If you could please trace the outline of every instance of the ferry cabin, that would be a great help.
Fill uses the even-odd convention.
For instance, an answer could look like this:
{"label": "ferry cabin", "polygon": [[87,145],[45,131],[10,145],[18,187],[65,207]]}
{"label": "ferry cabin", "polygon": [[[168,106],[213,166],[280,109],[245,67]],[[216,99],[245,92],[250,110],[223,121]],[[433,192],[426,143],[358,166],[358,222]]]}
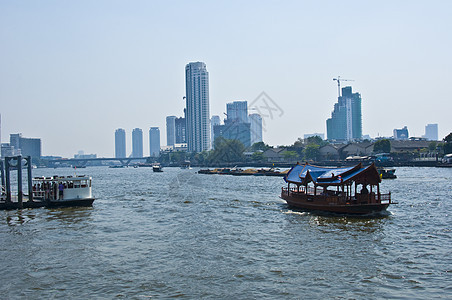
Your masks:
{"label": "ferry cabin", "polygon": [[89,199],[93,199],[92,192],[92,178],[88,176],[79,176],[75,177],[69,176],[66,177],[62,176],[53,176],[51,177],[37,177],[33,178],[33,198],[36,199],[49,201],[65,201]]}

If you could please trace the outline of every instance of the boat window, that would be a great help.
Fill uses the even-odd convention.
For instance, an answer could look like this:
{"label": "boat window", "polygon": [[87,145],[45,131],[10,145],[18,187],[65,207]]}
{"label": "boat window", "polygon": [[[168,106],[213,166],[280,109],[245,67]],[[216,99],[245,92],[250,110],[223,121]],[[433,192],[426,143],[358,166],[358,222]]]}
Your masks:
{"label": "boat window", "polygon": [[74,188],[80,188],[80,181],[74,181]]}
{"label": "boat window", "polygon": [[83,188],[87,187],[87,181],[86,180],[82,180],[81,183],[81,187]]}

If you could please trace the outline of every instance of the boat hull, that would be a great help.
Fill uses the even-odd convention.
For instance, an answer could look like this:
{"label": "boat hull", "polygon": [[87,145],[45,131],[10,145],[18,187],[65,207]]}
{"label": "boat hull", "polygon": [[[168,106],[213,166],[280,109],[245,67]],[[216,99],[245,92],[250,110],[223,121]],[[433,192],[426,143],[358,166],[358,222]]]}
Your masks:
{"label": "boat hull", "polygon": [[281,194],[281,198],[286,201],[289,206],[298,208],[299,209],[307,211],[316,211],[332,213],[341,214],[359,215],[363,215],[382,212],[388,209],[389,203],[377,203],[355,204],[350,203],[348,204],[338,204],[316,203],[315,199],[311,202],[307,202],[306,198],[301,197],[297,197],[291,196],[284,192]]}
{"label": "boat hull", "polygon": [[93,198],[89,198],[85,199],[77,199],[63,200],[59,200],[61,201],[55,200],[47,201],[46,206],[47,207],[72,207],[83,206],[87,207],[92,206],[93,203],[95,199]]}

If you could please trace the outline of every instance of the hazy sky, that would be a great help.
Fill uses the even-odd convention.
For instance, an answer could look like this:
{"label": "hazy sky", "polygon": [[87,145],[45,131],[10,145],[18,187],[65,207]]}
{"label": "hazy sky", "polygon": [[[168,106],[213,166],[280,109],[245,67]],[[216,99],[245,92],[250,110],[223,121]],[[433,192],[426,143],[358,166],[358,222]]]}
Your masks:
{"label": "hazy sky", "polygon": [[[345,79],[353,79],[353,90],[362,94],[363,133],[373,136],[391,136],[394,128],[408,127],[411,136],[422,136],[427,123],[438,123],[440,140],[452,130],[452,1],[148,1],[44,1],[0,1],[0,111],[2,119],[2,142],[9,142],[9,133],[21,133],[26,137],[41,137],[43,155],[60,155],[71,157],[80,150],[106,157],[114,157],[114,130],[120,127],[125,129],[129,154],[132,128],[143,128],[145,155],[149,155],[148,132],[150,126],[160,126],[161,144],[166,145],[165,117],[169,115],[183,116],[185,87],[184,70],[188,62],[205,61],[210,77],[210,112],[223,118],[227,102],[242,100],[252,102],[264,91],[273,101],[274,114],[264,117],[265,126],[264,141],[272,145],[291,144],[306,133],[326,133],[326,123],[337,100],[337,84],[331,79],[339,75]],[[263,103],[261,98],[254,105],[259,108]]]}

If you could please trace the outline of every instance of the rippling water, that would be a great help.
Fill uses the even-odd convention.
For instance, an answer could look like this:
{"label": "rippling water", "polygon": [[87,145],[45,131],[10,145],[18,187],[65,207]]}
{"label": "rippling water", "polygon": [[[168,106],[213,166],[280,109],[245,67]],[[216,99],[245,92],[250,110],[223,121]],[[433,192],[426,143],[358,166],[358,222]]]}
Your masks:
{"label": "rippling water", "polygon": [[[14,211],[0,211],[0,294],[3,299],[72,298],[84,299],[209,298],[247,299],[266,298],[324,298],[347,299],[391,298],[408,299],[452,298],[452,217],[452,169],[420,168],[397,168],[398,179],[383,181],[382,191],[391,191],[393,199],[400,204],[390,206],[388,216],[373,219],[315,215],[292,210],[278,197],[283,180],[277,177],[242,177],[194,174],[196,170],[166,168],[163,173],[153,173],[151,168],[112,169],[99,167],[89,167],[81,171],[93,176],[93,192],[97,199],[92,208],[40,209]],[[33,175],[73,175],[73,169],[36,169]]]}

